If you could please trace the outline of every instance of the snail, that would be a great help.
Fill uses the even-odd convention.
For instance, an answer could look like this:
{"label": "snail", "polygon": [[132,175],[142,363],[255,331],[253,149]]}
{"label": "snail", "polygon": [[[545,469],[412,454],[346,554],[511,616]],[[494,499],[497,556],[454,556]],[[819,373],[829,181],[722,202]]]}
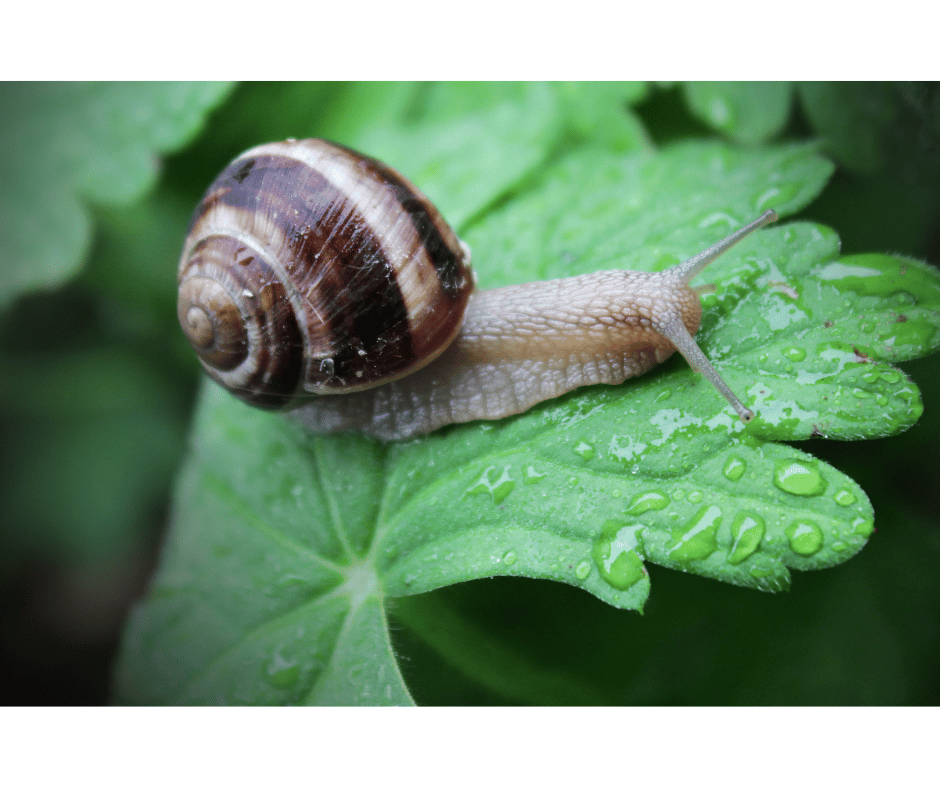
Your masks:
{"label": "snail", "polygon": [[452,423],[502,418],[586,384],[616,384],[647,371],[677,350],[715,386],[746,424],[754,416],[731,391],[693,339],[701,321],[700,291],[687,284],[708,264],[748,234],[778,218],[772,210],[680,265],[658,273],[615,270],[475,292],[469,252],[428,199],[399,173],[375,159],[326,141],[308,138],[260,145],[238,156],[211,185],[192,217],[178,270],[180,324],[208,375],[247,403],[270,409],[287,409],[314,434],[354,430],[387,440],[409,438]]}

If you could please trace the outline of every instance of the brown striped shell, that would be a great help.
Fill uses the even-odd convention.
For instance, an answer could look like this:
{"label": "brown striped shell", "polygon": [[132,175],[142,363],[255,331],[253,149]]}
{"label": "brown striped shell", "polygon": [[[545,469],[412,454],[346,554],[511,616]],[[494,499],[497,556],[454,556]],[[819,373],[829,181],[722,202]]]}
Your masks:
{"label": "brown striped shell", "polygon": [[312,395],[361,391],[412,373],[440,355],[459,330],[474,282],[468,251],[428,199],[403,176],[377,160],[323,140],[311,139],[272,143],[253,148],[235,159],[209,188],[194,213],[179,266],[178,316],[182,327],[208,374],[243,400],[260,407],[279,408],[300,405]]}

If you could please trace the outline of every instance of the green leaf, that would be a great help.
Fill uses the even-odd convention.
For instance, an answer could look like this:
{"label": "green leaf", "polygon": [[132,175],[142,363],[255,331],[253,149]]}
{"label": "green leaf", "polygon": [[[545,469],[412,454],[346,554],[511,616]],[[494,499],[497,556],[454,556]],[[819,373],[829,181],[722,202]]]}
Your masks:
{"label": "green leaf", "polygon": [[753,145],[769,140],[782,130],[790,114],[792,87],[790,82],[687,82],[683,86],[687,102],[692,113],[711,126],[737,142]]}
{"label": "green leaf", "polygon": [[289,421],[245,408],[233,410],[221,395],[213,391],[205,398],[197,419],[199,436],[179,483],[174,531],[165,550],[163,566],[146,606],[135,614],[119,671],[117,697],[125,702],[207,704],[398,704],[411,702],[394,659],[385,618],[383,589],[376,583],[374,530],[380,514],[382,448],[360,439],[310,441]]}
{"label": "green leaf", "polygon": [[[371,122],[358,129],[352,138],[354,147],[387,162],[395,162],[395,167],[420,186],[457,230],[479,212],[538,171],[558,143],[564,127],[564,118],[557,93],[549,85],[522,83],[443,83],[417,86],[406,104],[400,95],[387,124]],[[347,103],[362,101],[362,93],[371,94],[376,88],[368,84],[355,87],[347,96]],[[493,145],[493,139],[500,139],[500,145]]]}
{"label": "green leaf", "polygon": [[[546,170],[539,183],[467,231],[465,240],[470,244],[482,287],[493,287],[614,268],[641,270],[662,269],[702,250],[770,207],[783,216],[805,206],[821,191],[832,171],[832,165],[806,145],[788,145],[756,151],[741,151],[716,141],[673,144],[657,152],[638,150],[626,156],[592,147],[579,148]],[[732,267],[738,253],[732,253],[710,268],[696,282],[714,281]]]}
{"label": "green leaf", "polygon": [[108,556],[152,538],[151,533],[162,513],[186,443],[193,376],[191,350],[179,330],[175,313],[176,289],[174,262],[189,215],[160,191],[134,207],[99,210],[97,238],[84,272],[63,292],[27,296],[14,303],[0,322],[0,409],[9,425],[0,448],[0,504],[10,531],[3,557],[13,563],[32,551],[61,560]]}
{"label": "green leaf", "polygon": [[762,279],[763,296],[737,307],[722,327],[744,339],[736,343],[736,360],[752,370],[755,383],[748,390],[760,419],[751,432],[767,439],[797,440],[820,436],[841,439],[875,438],[902,432],[919,419],[923,409],[919,390],[905,373],[891,365],[930,353],[940,348],[940,285],[936,270],[920,262],[882,255],[836,256],[837,240],[827,229],[816,226],[795,225],[768,233],[762,242],[782,233],[785,245],[812,249],[811,237],[826,238],[831,246],[813,258],[803,254],[776,257]]}
{"label": "green leaf", "polygon": [[200,129],[206,114],[228,94],[227,85],[99,83],[6,83],[0,90],[5,121],[0,132],[0,181],[5,185],[0,198],[0,308],[25,292],[62,283],[79,270],[91,238],[91,222],[86,204],[124,205],[138,198],[153,185],[158,169],[156,155],[173,150],[188,142]]}
{"label": "green leaf", "polygon": [[[873,509],[861,488],[841,472],[797,449],[768,443],[765,438],[813,434],[802,413],[775,417],[788,392],[765,391],[780,368],[771,349],[816,345],[829,317],[848,323],[855,308],[878,322],[861,369],[828,353],[775,352],[849,391],[829,404],[827,386],[799,389],[800,405],[834,413],[831,429],[878,435],[910,423],[916,412],[916,387],[891,381],[891,367],[869,363],[901,348],[904,358],[931,350],[937,279],[924,266],[902,265],[892,258],[841,261],[833,232],[809,223],[766,229],[725,256],[701,277],[716,284],[699,340],[734,388],[763,403],[769,415],[745,428],[729,411],[724,400],[677,359],[625,386],[589,388],[545,403],[514,419],[453,427],[411,442],[387,445],[351,436],[311,437],[279,415],[255,412],[213,387],[206,387],[194,430],[194,445],[179,486],[172,535],[153,591],[130,623],[118,671],[119,698],[127,702],[243,703],[410,702],[391,649],[385,611],[393,600],[468,580],[503,575],[549,579],[579,587],[617,608],[642,609],[650,591],[647,561],[758,590],[781,590],[790,584],[790,569],[817,569],[841,563],[862,549],[873,528]],[[486,212],[467,232],[484,285],[614,267],[659,269],[708,245],[769,206],[784,214],[806,205],[825,183],[832,166],[804,146],[779,146],[749,153],[715,143],[690,143],[625,155],[577,146],[503,204]],[[893,422],[854,423],[858,390],[888,396]],[[905,321],[883,324],[875,305],[902,292]],[[416,632],[448,650],[426,618],[411,616]],[[455,639],[474,640],[460,621],[446,620]],[[556,697],[579,691],[561,682]],[[490,676],[489,685],[502,692],[506,684]],[[524,661],[509,669],[509,675],[525,672]]]}

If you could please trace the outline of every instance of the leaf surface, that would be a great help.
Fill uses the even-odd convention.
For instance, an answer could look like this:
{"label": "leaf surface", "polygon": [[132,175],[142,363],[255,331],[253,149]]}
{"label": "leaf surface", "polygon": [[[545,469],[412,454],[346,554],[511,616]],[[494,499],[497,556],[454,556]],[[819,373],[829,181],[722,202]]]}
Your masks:
{"label": "leaf surface", "polygon": [[[119,698],[129,703],[410,703],[389,639],[386,610],[394,599],[473,579],[503,575],[548,579],[576,586],[619,608],[642,610],[651,589],[646,561],[759,590],[788,588],[791,570],[830,567],[858,553],[873,530],[873,510],[863,490],[844,474],[798,449],[769,442],[821,434],[854,437],[888,434],[912,423],[920,410],[917,388],[889,364],[936,348],[939,278],[922,265],[883,256],[841,259],[833,231],[803,222],[764,230],[727,254],[700,277],[718,290],[704,300],[706,316],[698,340],[731,385],[761,416],[745,428],[710,386],[677,359],[626,385],[582,389],[504,421],[456,426],[413,441],[388,445],[352,436],[312,437],[276,414],[258,413],[207,385],[193,433],[193,448],[178,488],[173,531],[154,588],[131,622],[118,672]],[[806,146],[777,146],[754,153],[700,141],[623,155],[587,146],[573,149],[471,224],[467,232],[484,287],[612,267],[661,269],[709,245],[769,206],[786,215],[808,203],[824,184],[832,167]],[[439,638],[427,622],[417,622],[429,642]],[[556,698],[572,691],[562,680]]]}
{"label": "leaf surface", "polygon": [[688,82],[683,84],[684,92],[689,108],[699,118],[731,139],[744,144],[755,144],[771,139],[783,129],[791,110],[792,84],[788,82]]}
{"label": "leaf surface", "polygon": [[227,94],[229,87],[223,84],[123,83],[6,83],[0,89],[5,121],[0,130],[0,181],[5,185],[0,196],[0,308],[22,293],[63,283],[80,269],[92,234],[87,204],[124,205],[139,197],[154,183],[158,169],[157,155],[176,149],[191,139],[201,127],[206,114]]}

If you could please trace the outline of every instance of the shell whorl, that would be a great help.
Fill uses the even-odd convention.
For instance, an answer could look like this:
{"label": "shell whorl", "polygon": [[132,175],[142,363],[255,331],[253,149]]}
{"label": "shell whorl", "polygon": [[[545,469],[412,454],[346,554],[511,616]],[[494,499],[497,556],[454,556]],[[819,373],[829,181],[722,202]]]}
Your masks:
{"label": "shell whorl", "polygon": [[473,284],[468,251],[426,197],[415,186],[385,164],[340,146],[314,139],[267,144],[251,149],[234,160],[209,188],[193,216],[180,264],[178,314],[181,326],[209,375],[241,398],[258,406],[277,408],[300,404],[311,395],[360,391],[403,376],[433,360],[457,335]]}

